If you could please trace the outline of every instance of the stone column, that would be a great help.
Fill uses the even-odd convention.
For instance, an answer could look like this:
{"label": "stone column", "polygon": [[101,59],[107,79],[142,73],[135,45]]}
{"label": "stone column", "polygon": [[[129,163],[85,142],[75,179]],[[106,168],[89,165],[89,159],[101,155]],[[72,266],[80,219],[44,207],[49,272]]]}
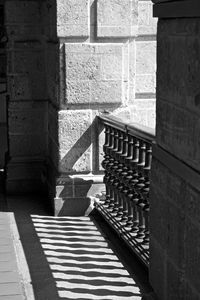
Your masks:
{"label": "stone column", "polygon": [[153,150],[153,156],[151,182],[150,209],[150,230],[151,234],[150,249],[150,281],[159,299],[165,300],[200,299],[200,257],[199,253],[200,245],[200,223],[199,215],[200,181],[200,112],[199,108],[200,102],[200,38],[200,1],[158,1],[154,6],[154,15],[159,18],[157,38],[157,104],[156,145]]}
{"label": "stone column", "polygon": [[102,151],[99,147],[99,129],[97,125],[96,117],[100,112],[105,110],[119,114],[126,117],[130,116],[127,107],[134,91],[135,79],[135,65],[128,62],[135,61],[135,40],[138,30],[138,3],[134,0],[112,1],[100,0],[96,1],[92,0],[57,0],[57,32],[60,48],[60,75],[59,108],[51,106],[50,113],[54,123],[58,122],[58,138],[57,145],[52,145],[58,153],[58,168],[59,176],[57,176],[55,204],[55,214],[83,213],[88,207],[89,201],[88,196],[97,194],[102,191],[102,171],[101,167]]}
{"label": "stone column", "polygon": [[13,0],[9,1],[5,1],[5,24],[8,38],[7,47],[7,73],[8,95],[8,131],[9,155],[7,159],[6,171],[7,175],[6,181],[7,193],[22,193],[29,192],[44,191],[44,180],[46,171],[47,143],[48,117],[47,113],[48,103],[48,98],[46,77],[45,54],[45,44],[47,40],[44,24],[44,2],[35,0],[31,1],[26,1]]}

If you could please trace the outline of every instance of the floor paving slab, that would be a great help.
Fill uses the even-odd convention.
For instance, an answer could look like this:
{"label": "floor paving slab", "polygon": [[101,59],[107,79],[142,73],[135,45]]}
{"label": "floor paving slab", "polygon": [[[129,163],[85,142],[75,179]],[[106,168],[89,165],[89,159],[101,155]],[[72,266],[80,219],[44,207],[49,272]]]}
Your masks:
{"label": "floor paving slab", "polygon": [[23,291],[21,285],[21,283],[20,282],[16,283],[12,283],[12,282],[10,283],[1,283],[0,286],[0,295],[2,296],[19,295],[23,295]]}
{"label": "floor paving slab", "polygon": [[24,300],[24,296],[22,295],[11,295],[7,296],[3,295],[5,296],[0,296],[0,300]]}
{"label": "floor paving slab", "polygon": [[1,272],[0,275],[0,283],[15,283],[20,282],[20,278],[18,272],[16,271],[9,271],[7,272]]}
{"label": "floor paving slab", "polygon": [[[7,199],[8,209],[8,214],[0,213],[0,289],[4,295],[0,293],[0,300],[53,300],[72,299],[81,300],[85,299],[90,300],[102,300],[106,299],[113,300],[138,300],[142,298],[142,293],[147,293],[150,289],[145,271],[138,275],[138,264],[132,255],[128,256],[122,245],[120,250],[119,238],[115,240],[108,229],[103,230],[98,225],[94,217],[53,217],[43,204],[45,199],[37,197],[12,197]],[[17,269],[13,272],[10,268],[16,264]],[[10,288],[11,294],[6,294]]]}

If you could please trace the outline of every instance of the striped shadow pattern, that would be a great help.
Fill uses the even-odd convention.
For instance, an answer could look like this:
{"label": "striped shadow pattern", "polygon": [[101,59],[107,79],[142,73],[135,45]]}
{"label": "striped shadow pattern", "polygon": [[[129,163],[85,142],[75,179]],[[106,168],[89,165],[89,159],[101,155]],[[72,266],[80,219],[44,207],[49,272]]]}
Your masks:
{"label": "striped shadow pattern", "polygon": [[136,284],[116,255],[111,249],[107,240],[98,229],[92,220],[88,217],[53,217],[36,215],[32,215],[31,217],[36,231],[54,278],[59,297],[62,299],[91,300],[89,299],[100,300],[137,300],[141,299],[140,289]]}

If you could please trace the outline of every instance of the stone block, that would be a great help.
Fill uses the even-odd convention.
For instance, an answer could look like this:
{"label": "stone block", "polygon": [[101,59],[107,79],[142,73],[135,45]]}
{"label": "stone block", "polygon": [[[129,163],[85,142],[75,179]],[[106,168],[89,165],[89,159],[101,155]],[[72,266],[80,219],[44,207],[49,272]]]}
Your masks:
{"label": "stone block", "polygon": [[97,5],[97,37],[105,38],[106,37],[125,37],[136,36],[137,32],[137,26],[138,12],[137,1],[133,0],[122,0],[124,1],[112,0],[108,1],[104,0],[98,0]]}
{"label": "stone block", "polygon": [[[17,75],[9,76],[8,79],[8,89],[10,93],[11,99],[12,100],[42,100],[47,99],[46,89],[45,86],[46,86],[44,77],[42,77],[32,76],[31,74],[28,75]],[[41,77],[41,80],[41,81],[37,79]]]}
{"label": "stone block", "polygon": [[66,77],[66,102],[70,104],[84,104],[107,103],[121,103],[122,99],[122,83],[123,75],[122,77],[123,69],[122,61],[123,53],[123,48],[122,44],[104,44],[100,45],[94,44],[65,44]]}
{"label": "stone block", "polygon": [[14,73],[19,74],[19,73],[26,74],[31,71],[34,73],[41,73],[45,70],[44,57],[44,52],[39,42],[27,42],[23,43],[15,42],[14,47],[15,47],[13,57],[13,69]]}
{"label": "stone block", "polygon": [[9,39],[8,46],[9,46],[11,41],[20,40],[24,41],[25,40],[33,40],[38,39],[39,35],[40,37],[42,33],[42,29],[40,24],[25,24],[25,26],[22,22],[21,24],[10,24],[6,26],[7,36],[8,34]]}
{"label": "stone block", "polygon": [[27,100],[32,98],[33,99],[46,99],[47,97],[46,93],[45,62],[44,57],[45,59],[44,50],[39,42],[15,42],[13,51],[9,52],[8,57],[9,57],[8,72],[8,87],[11,94],[14,99],[23,99]]}
{"label": "stone block", "polygon": [[[158,66],[157,71],[158,77],[157,97],[178,105],[187,110],[192,111],[196,114],[200,115],[199,96],[199,83],[198,79],[200,75],[200,53],[198,36],[200,31],[200,23],[198,18],[184,19],[185,18],[177,20],[173,19],[170,23],[163,20],[161,20],[158,32],[158,37],[159,41],[158,46]],[[180,67],[181,69],[181,73],[185,76],[180,76]],[[173,39],[175,35],[177,39]]]}
{"label": "stone block", "polygon": [[[40,23],[40,2],[36,1],[18,1],[12,0],[5,3],[5,19],[6,23],[11,24],[20,24],[18,23],[25,24],[36,24]],[[15,12],[14,14],[12,13]]]}
{"label": "stone block", "polygon": [[148,35],[153,36],[151,35],[156,35],[157,29],[157,18],[153,18],[153,14],[152,13],[153,9],[151,1],[139,1],[138,4],[138,35],[142,36],[146,36]]}
{"label": "stone block", "polygon": [[132,102],[134,103],[129,105],[130,113],[131,117],[130,118],[133,122],[138,123],[143,125],[148,126],[152,128],[155,128],[155,122],[156,118],[155,113],[155,99],[137,99]]}
{"label": "stone block", "polygon": [[34,134],[36,135],[29,134],[23,135],[25,134],[20,134],[10,133],[9,131],[9,148],[10,152],[9,153],[11,157],[20,156],[27,156],[34,157],[32,156],[46,157],[47,153],[47,134]]}
{"label": "stone block", "polygon": [[92,156],[91,147],[91,123],[92,125],[91,110],[63,110],[59,112],[59,137],[60,159],[59,168],[61,172],[90,172],[91,168],[91,154]]}
{"label": "stone block", "polygon": [[89,35],[89,1],[87,0],[72,0],[68,1],[62,0],[58,0],[57,3],[57,33],[59,37],[88,37]]}
{"label": "stone block", "polygon": [[139,75],[137,73],[136,78],[135,90],[136,94],[155,94],[156,90],[156,79],[155,74],[151,74]]}
{"label": "stone block", "polygon": [[138,75],[141,74],[155,74],[156,68],[156,41],[138,41],[136,44],[136,72]]}
{"label": "stone block", "polygon": [[180,159],[197,170],[200,170],[200,155],[199,146],[200,138],[199,140],[200,132],[200,124],[198,115],[191,112],[187,110],[184,110],[178,106],[172,104],[162,100],[158,98],[157,103],[157,143],[162,147],[179,158]]}
{"label": "stone block", "polygon": [[38,103],[30,102],[26,103],[22,102],[15,102],[9,104],[8,118],[8,122],[9,130],[10,134],[38,134],[38,130],[41,133],[46,134],[47,132],[48,121],[47,116],[47,103],[43,102],[44,103]]}

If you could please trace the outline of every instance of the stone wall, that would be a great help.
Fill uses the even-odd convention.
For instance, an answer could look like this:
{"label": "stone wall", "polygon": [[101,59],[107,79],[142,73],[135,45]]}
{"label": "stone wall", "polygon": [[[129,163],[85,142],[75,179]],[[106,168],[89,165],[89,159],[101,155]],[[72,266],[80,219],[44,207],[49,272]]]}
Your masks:
{"label": "stone wall", "polygon": [[133,122],[137,122],[154,127],[155,122],[155,47],[156,21],[152,19],[151,4],[149,0],[139,1],[133,0],[113,1],[97,0],[72,0],[68,1],[60,0],[32,1],[9,0],[5,2],[5,23],[8,37],[7,50],[7,76],[9,101],[8,110],[8,119],[9,155],[7,163],[7,192],[19,192],[41,190],[44,186],[48,186],[50,198],[57,198],[58,205],[62,206],[61,202],[67,199],[86,198],[102,190],[102,170],[101,166],[103,137],[102,129],[98,126],[96,117],[101,112],[107,111]]}
{"label": "stone wall", "polygon": [[[152,17],[152,2],[147,0],[138,0],[138,34],[136,38],[135,70],[135,93],[132,98],[130,107],[131,113],[131,120],[138,123],[154,128],[155,128],[155,106],[156,68],[156,43],[157,19]],[[134,63],[133,59],[130,63]]]}
{"label": "stone wall", "polygon": [[200,124],[199,119],[200,115],[199,104],[200,87],[199,83],[200,73],[200,45],[199,41],[200,19],[196,14],[194,18],[191,17],[192,12],[199,12],[200,5],[196,2],[194,7],[192,0],[188,6],[187,1],[171,1],[171,3],[156,4],[155,11],[157,16],[162,15],[158,22],[157,48],[157,99],[156,110],[157,114],[156,137],[157,144],[153,149],[153,156],[151,182],[150,209],[150,230],[151,234],[150,249],[150,281],[159,299],[165,300],[200,299],[199,273],[200,267],[199,255],[200,231],[199,215],[200,173],[199,157],[200,149]]}
{"label": "stone wall", "polygon": [[102,147],[103,135],[98,140],[99,130],[97,123],[96,116],[101,112],[107,111],[133,122],[139,122],[153,127],[155,123],[155,77],[156,21],[151,17],[152,9],[150,1],[125,0],[121,1],[115,0],[110,1],[102,0],[81,0],[71,1],[57,0],[57,31],[60,47],[60,89],[59,93],[60,111],[54,113],[54,121],[58,117],[58,143],[57,147],[58,157],[58,169],[60,174],[57,181],[56,207],[62,207],[63,199],[68,204],[71,198],[75,199],[97,194],[102,190],[102,169],[100,163],[102,159]]}

